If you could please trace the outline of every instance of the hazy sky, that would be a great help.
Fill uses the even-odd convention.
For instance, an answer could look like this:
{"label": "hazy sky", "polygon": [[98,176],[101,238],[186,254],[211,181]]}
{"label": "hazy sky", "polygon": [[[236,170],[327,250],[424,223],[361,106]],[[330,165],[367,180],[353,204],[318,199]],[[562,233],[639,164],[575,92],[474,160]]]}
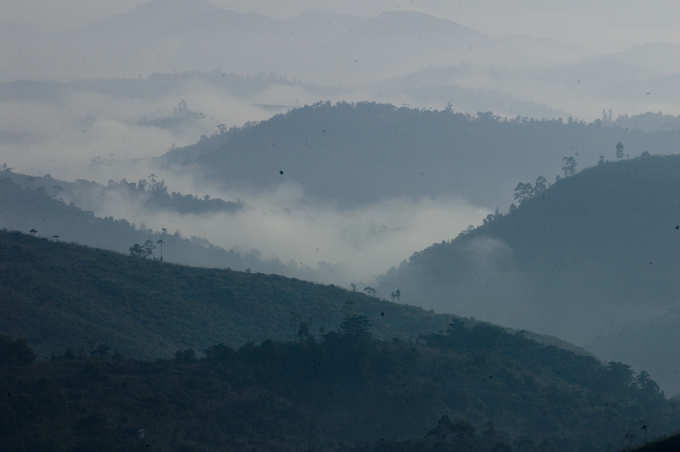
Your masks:
{"label": "hazy sky", "polygon": [[[309,9],[319,9],[363,15],[371,15],[384,10],[403,9],[419,10],[450,19],[489,33],[520,33],[549,38],[610,50],[650,41],[680,41],[680,33],[675,30],[674,18],[680,13],[680,4],[672,0],[602,0],[595,2],[588,0],[553,1],[537,0],[342,0],[211,0],[215,5],[236,10],[257,12],[272,16],[294,15]],[[31,25],[46,29],[58,29],[92,22],[109,15],[122,13],[146,0],[0,0],[3,16],[0,20],[5,23]]]}

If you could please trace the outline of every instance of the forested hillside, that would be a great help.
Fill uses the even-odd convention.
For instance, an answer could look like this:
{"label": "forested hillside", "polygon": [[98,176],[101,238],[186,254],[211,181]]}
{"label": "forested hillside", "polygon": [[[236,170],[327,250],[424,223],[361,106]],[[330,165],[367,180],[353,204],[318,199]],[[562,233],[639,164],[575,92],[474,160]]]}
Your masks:
{"label": "forested hillside", "polygon": [[[562,180],[548,188],[544,181],[520,184],[516,193],[520,206],[503,215],[492,215],[480,227],[470,230],[451,241],[436,244],[416,254],[383,277],[383,287],[401,287],[402,300],[447,312],[454,312],[521,328],[546,331],[582,345],[591,345],[603,356],[624,360],[647,369],[668,388],[677,391],[675,349],[673,319],[677,319],[676,304],[680,291],[677,276],[680,271],[680,201],[677,195],[680,184],[680,156],[653,157],[649,156],[615,163],[604,163]],[[623,328],[636,334],[621,334],[610,340],[604,339]],[[655,323],[665,328],[654,328]]]}
{"label": "forested hillside", "polygon": [[49,361],[33,362],[33,354],[22,342],[0,337],[0,384],[0,427],[4,446],[11,450],[52,451],[124,451],[147,450],[182,451],[289,451],[304,450],[357,452],[428,451],[603,451],[618,450],[676,430],[680,416],[677,405],[665,399],[647,374],[633,375],[628,367],[619,363],[601,364],[594,359],[543,345],[490,325],[453,323],[445,333],[422,336],[416,344],[399,340],[379,341],[372,338],[365,317],[350,316],[322,337],[313,337],[303,330],[295,342],[266,342],[234,349],[220,345],[205,348],[205,353],[192,350],[177,351],[175,359],[150,362],[132,361],[101,346],[87,356],[60,355]]}
{"label": "forested hillside", "polygon": [[13,172],[8,169],[0,170],[0,178],[9,180],[23,188],[41,191],[49,196],[87,211],[94,210],[104,204],[123,204],[124,208],[132,214],[137,210],[143,210],[149,213],[156,213],[163,212],[184,215],[194,215],[236,212],[243,208],[243,203],[239,201],[228,201],[218,198],[211,198],[208,194],[202,197],[176,192],[169,192],[164,180],[158,178],[152,174],[146,179],[142,179],[136,182],[130,182],[125,179],[117,181],[111,180],[105,185],[83,179],[79,179],[73,182],[55,179],[48,175],[41,177],[31,176]]}
{"label": "forested hillside", "polygon": [[295,338],[301,324],[317,335],[336,327],[345,316],[354,313],[365,315],[374,325],[374,331],[380,337],[414,337],[421,333],[438,331],[445,328],[452,316],[435,315],[418,308],[391,303],[331,286],[324,286],[274,275],[226,270],[184,267],[141,257],[135,257],[9,232],[0,232],[0,330],[17,337],[26,338],[41,354],[62,353],[67,349],[90,351],[102,343],[128,356],[148,358],[172,355],[176,350],[190,347],[198,350],[219,343],[237,346],[253,341]]}
{"label": "forested hillside", "polygon": [[355,205],[396,197],[459,197],[492,209],[510,202],[512,190],[518,180],[534,179],[541,175],[551,180],[561,172],[561,158],[572,155],[581,167],[595,164],[601,157],[614,160],[616,144],[621,141],[625,146],[624,155],[637,156],[646,151],[658,154],[676,153],[680,130],[668,130],[651,133],[609,125],[558,120],[502,119],[488,113],[475,117],[450,111],[419,110],[372,103],[322,103],[298,109],[263,122],[229,130],[207,138],[194,145],[173,150],[160,159],[158,163],[185,171],[193,169],[226,187],[245,186],[265,189],[286,181],[299,182],[309,197],[346,205]]}

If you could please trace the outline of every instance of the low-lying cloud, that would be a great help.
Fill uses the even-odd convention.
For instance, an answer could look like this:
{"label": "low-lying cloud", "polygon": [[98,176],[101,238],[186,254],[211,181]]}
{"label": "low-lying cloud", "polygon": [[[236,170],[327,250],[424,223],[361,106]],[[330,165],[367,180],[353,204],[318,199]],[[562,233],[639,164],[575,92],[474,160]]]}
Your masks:
{"label": "low-lying cloud", "polygon": [[[88,204],[82,197],[80,202],[100,216],[127,218],[135,223],[156,229],[178,230],[185,234],[206,238],[215,245],[244,252],[257,250],[264,259],[278,259],[284,262],[294,262],[300,266],[315,269],[319,281],[347,286],[351,283],[371,284],[378,275],[434,242],[452,238],[469,225],[479,223],[488,211],[457,199],[393,199],[353,209],[342,209],[309,201],[300,187],[293,183],[286,183],[269,192],[209,192],[226,200],[242,200],[245,207],[234,213],[219,213],[200,215],[182,215],[166,211],[152,212],[144,208],[142,203],[136,203],[112,193],[106,201]],[[191,183],[178,180],[174,183],[165,173],[166,180],[171,188],[181,186],[186,189]],[[201,194],[206,193],[205,189],[195,188],[194,192]]]}
{"label": "low-lying cloud", "polygon": [[[0,162],[5,162],[16,170],[33,174],[51,173],[55,177],[67,179],[84,178],[103,179],[130,176],[116,173],[106,174],[106,169],[97,172],[90,164],[94,161],[128,161],[156,157],[168,151],[171,147],[192,144],[203,134],[214,133],[216,125],[237,126],[251,120],[264,120],[272,114],[248,101],[231,96],[205,85],[194,83],[178,92],[162,97],[149,99],[106,95],[89,91],[75,92],[62,96],[0,102]],[[180,100],[185,100],[190,110],[203,114],[203,119],[189,123],[183,127],[167,129],[145,125],[141,121],[172,115]],[[144,178],[147,174],[134,176]]]}

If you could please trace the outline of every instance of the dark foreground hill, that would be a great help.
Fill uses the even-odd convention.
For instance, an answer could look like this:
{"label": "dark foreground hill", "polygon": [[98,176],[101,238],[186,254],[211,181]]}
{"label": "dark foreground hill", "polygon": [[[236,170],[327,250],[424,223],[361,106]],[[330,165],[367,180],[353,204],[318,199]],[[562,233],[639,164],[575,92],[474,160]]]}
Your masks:
{"label": "dark foreground hill", "polygon": [[102,343],[128,356],[151,358],[172,355],[177,349],[192,348],[200,350],[216,343],[238,346],[251,341],[295,338],[300,324],[304,323],[313,334],[319,334],[337,326],[344,316],[354,313],[365,315],[374,325],[375,333],[381,337],[413,337],[420,333],[438,331],[445,328],[452,317],[432,314],[418,308],[391,303],[331,286],[324,286],[274,275],[181,266],[9,232],[0,232],[0,330],[13,336],[26,338],[41,354],[62,353],[69,348],[74,351],[89,351]]}
{"label": "dark foreground hill", "polygon": [[338,331],[314,338],[302,332],[296,342],[265,342],[236,350],[220,345],[206,348],[204,358],[192,350],[178,352],[173,360],[146,362],[128,360],[101,347],[87,357],[68,354],[36,363],[26,345],[0,336],[0,434],[3,450],[58,451],[292,451],[382,452],[449,451],[465,452],[510,451],[611,451],[674,431],[680,423],[680,412],[675,404],[665,399],[647,373],[634,376],[626,365],[615,363],[604,366],[594,359],[540,344],[490,325],[453,323],[446,333],[422,336],[416,344],[400,340],[378,341],[371,337],[363,317],[346,317]]}
{"label": "dark foreground hill", "polygon": [[635,452],[675,452],[680,450],[680,435],[676,435],[664,439],[647,444],[646,445],[635,450]]}
{"label": "dark foreground hill", "polygon": [[[645,151],[663,154],[676,153],[680,130],[670,130],[651,133],[594,123],[556,120],[502,119],[489,113],[473,116],[447,111],[420,110],[370,103],[324,103],[297,109],[263,122],[233,129],[204,139],[194,145],[176,149],[166,154],[159,162],[186,172],[192,170],[226,187],[243,186],[268,189],[284,181],[300,183],[307,196],[344,205],[364,204],[386,199],[405,197],[463,198],[475,204],[493,208],[509,203],[512,190],[517,181],[542,175],[550,179],[560,172],[561,160],[564,155],[576,155],[580,165],[593,165],[602,156],[614,158],[616,143],[624,141],[625,152],[635,157]],[[285,169],[283,178],[278,172]]]}
{"label": "dark foreground hill", "polygon": [[489,216],[484,224],[459,236],[455,240],[434,245],[416,254],[382,279],[383,289],[399,286],[404,301],[419,305],[419,300],[440,311],[468,315],[514,327],[551,333],[581,345],[592,346],[603,356],[628,362],[650,371],[667,388],[678,392],[676,351],[679,322],[676,307],[680,294],[680,196],[680,156],[640,158],[599,165],[562,180],[546,189],[533,186],[527,196],[526,189],[520,206],[506,215]]}

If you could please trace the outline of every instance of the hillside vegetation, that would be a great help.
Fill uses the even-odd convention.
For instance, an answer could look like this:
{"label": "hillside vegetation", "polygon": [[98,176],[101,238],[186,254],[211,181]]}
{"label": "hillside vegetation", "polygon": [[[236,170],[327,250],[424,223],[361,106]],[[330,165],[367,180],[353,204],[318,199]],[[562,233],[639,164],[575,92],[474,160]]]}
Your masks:
{"label": "hillside vegetation", "polygon": [[103,204],[125,202],[133,208],[155,213],[160,212],[176,213],[182,215],[194,215],[220,213],[235,213],[244,207],[241,202],[228,201],[218,198],[212,198],[208,195],[201,198],[177,192],[170,193],[164,181],[152,175],[147,179],[142,179],[137,182],[129,182],[124,179],[117,181],[110,180],[106,185],[99,184],[93,181],[78,179],[74,183],[52,178],[49,174],[42,177],[30,176],[6,170],[0,170],[0,177],[8,179],[23,188],[35,190],[41,190],[46,194],[56,199],[71,203],[84,210],[94,210]]}
{"label": "hillside vegetation", "polygon": [[[278,185],[283,180],[299,183],[310,197],[345,205],[363,204],[391,198],[406,197],[461,198],[492,209],[509,203],[513,189],[518,180],[534,179],[540,174],[552,180],[559,171],[562,156],[575,156],[581,165],[593,165],[601,157],[614,158],[616,143],[623,141],[628,155],[636,156],[646,151],[662,154],[676,153],[680,130],[668,130],[651,133],[596,122],[584,123],[575,121],[518,119],[506,120],[489,113],[472,116],[451,111],[420,110],[373,103],[321,103],[291,111],[262,122],[228,130],[202,140],[195,145],[174,149],[157,162],[183,171],[194,170],[227,188],[246,186],[265,189]],[[279,175],[279,169],[285,170],[285,178]]]}
{"label": "hillside vegetation", "polygon": [[391,303],[331,286],[324,286],[274,275],[223,270],[186,267],[28,236],[20,233],[0,232],[0,330],[13,336],[26,338],[41,354],[62,353],[67,350],[88,352],[100,345],[106,345],[127,356],[146,358],[170,356],[179,349],[192,348],[200,350],[220,342],[233,346],[270,339],[295,338],[300,324],[305,323],[311,332],[317,335],[336,327],[345,316],[354,313],[365,315],[374,325],[375,333],[380,337],[411,337],[444,329],[451,317],[432,314],[417,308]]}
{"label": "hillside vegetation", "polygon": [[[0,227],[25,232],[35,230],[38,236],[72,242],[127,254],[131,246],[149,241],[156,247],[154,257],[161,258],[159,239],[163,244],[163,257],[165,261],[189,265],[259,271],[314,279],[318,276],[313,270],[294,263],[283,263],[277,260],[264,260],[257,251],[241,252],[220,248],[201,238],[182,236],[179,231],[154,231],[141,225],[137,226],[124,219],[110,217],[102,218],[71,203],[67,204],[56,197],[62,192],[51,187],[57,182],[53,179],[37,178],[0,172]],[[60,195],[68,199],[82,201],[87,197],[87,204],[103,201],[100,197],[113,196],[109,190],[103,188],[83,193],[85,182],[71,185],[67,190],[69,195]],[[231,205],[220,200],[209,201],[183,198],[188,204],[188,209],[203,211],[212,209],[215,205],[221,210],[223,202],[229,210]],[[182,201],[172,203],[175,211]],[[153,208],[160,208],[159,202],[152,202]],[[175,201],[183,199],[179,195]],[[118,188],[109,187],[112,191]]]}
{"label": "hillside vegetation", "polygon": [[422,336],[416,345],[399,340],[379,341],[372,338],[363,317],[347,317],[336,331],[314,338],[302,332],[296,342],[265,342],[236,350],[220,345],[206,348],[204,358],[192,350],[179,351],[173,360],[143,362],[128,360],[101,347],[88,357],[60,356],[48,361],[32,363],[32,354],[22,342],[0,337],[0,384],[0,428],[4,446],[10,450],[53,451],[124,451],[147,450],[182,451],[296,451],[301,450],[361,452],[445,450],[462,452],[512,450],[525,451],[608,451],[643,442],[647,435],[657,436],[672,432],[680,419],[677,406],[664,398],[647,374],[633,375],[627,366],[615,362],[605,367],[594,359],[540,344],[490,325],[453,323],[446,333]]}
{"label": "hillside vegetation", "polygon": [[[677,196],[680,185],[680,156],[655,157],[651,156],[612,163],[604,163],[562,180],[529,196],[519,192],[521,205],[506,215],[491,215],[483,225],[470,230],[451,241],[436,244],[416,254],[382,278],[383,287],[400,287],[405,301],[443,311],[469,315],[510,326],[551,333],[582,345],[592,345],[602,356],[624,360],[648,370],[673,391],[680,390],[675,377],[677,366],[673,354],[677,321],[676,304],[680,291],[677,275],[680,270],[680,201]],[[611,341],[605,338],[620,331]],[[666,328],[653,328],[655,323]]]}

